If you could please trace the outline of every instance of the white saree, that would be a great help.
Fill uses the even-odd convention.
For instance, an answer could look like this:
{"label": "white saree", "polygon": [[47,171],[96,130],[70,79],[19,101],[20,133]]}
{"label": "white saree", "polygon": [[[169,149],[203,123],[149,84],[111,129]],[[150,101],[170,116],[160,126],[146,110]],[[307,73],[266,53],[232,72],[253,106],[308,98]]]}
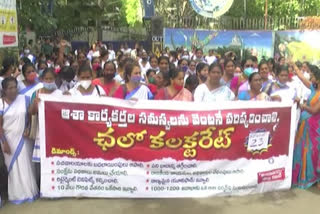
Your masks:
{"label": "white saree", "polygon": [[39,190],[36,181],[34,164],[32,162],[32,154],[33,146],[31,142],[23,136],[27,119],[27,110],[30,103],[28,97],[22,95],[18,95],[12,104],[8,105],[4,100],[0,99],[0,114],[3,118],[3,129],[5,138],[9,145],[11,153],[10,155],[4,153],[5,162],[8,172],[8,193],[10,203],[19,204],[26,202],[31,202],[39,197]]}

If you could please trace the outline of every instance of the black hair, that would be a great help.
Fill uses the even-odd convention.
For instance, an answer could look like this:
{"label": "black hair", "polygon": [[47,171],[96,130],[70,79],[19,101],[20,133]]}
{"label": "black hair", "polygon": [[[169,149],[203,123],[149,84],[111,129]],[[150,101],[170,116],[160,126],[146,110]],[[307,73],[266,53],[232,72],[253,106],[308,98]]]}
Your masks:
{"label": "black hair", "polygon": [[183,61],[186,61],[188,65],[189,63],[190,62],[186,59],[180,59],[178,62],[179,67],[181,65]]}
{"label": "black hair", "polygon": [[24,62],[26,64],[32,63],[31,62],[31,60],[27,57],[22,57],[20,60]]}
{"label": "black hair", "polygon": [[250,59],[254,62],[258,62],[258,60],[256,56],[251,56]]}
{"label": "black hair", "polygon": [[6,71],[7,73],[8,71],[10,68],[10,67],[15,65],[15,59],[13,57],[9,56],[7,57],[5,57],[2,63],[3,69],[2,69],[0,74],[1,76],[5,75]]}
{"label": "black hair", "polygon": [[117,69],[115,63],[112,61],[108,61],[106,62],[105,63],[103,68],[104,70],[107,64],[112,64],[116,73]]}
{"label": "black hair", "polygon": [[235,61],[230,58],[226,58],[224,61],[224,69],[230,61],[231,62],[234,64],[235,67]]}
{"label": "black hair", "polygon": [[198,63],[198,65],[196,67],[196,73],[199,74],[205,67],[209,67],[208,64],[204,63]]}
{"label": "black hair", "polygon": [[99,57],[92,57],[91,64],[93,64],[94,60],[99,59],[100,61]]}
{"label": "black hair", "polygon": [[195,75],[190,75],[186,80],[185,84],[186,86],[189,85],[195,85],[195,86],[199,85],[199,78]]}
{"label": "black hair", "polygon": [[48,66],[46,61],[41,61],[43,60],[39,61],[38,66],[38,70],[40,66],[40,65],[45,64],[47,68]]}
{"label": "black hair", "polygon": [[243,59],[241,63],[241,67],[244,68],[244,67],[248,60],[249,62],[249,60],[254,61],[250,58],[245,58],[247,59]]}
{"label": "black hair", "polygon": [[198,63],[194,60],[190,60],[188,64],[190,66],[191,63],[195,63],[196,66],[197,64]]}
{"label": "black hair", "polygon": [[12,77],[8,77],[4,79],[1,84],[2,86],[3,91],[5,91],[7,89],[10,82],[14,82],[16,85],[16,87],[18,83],[16,79],[17,78]]}
{"label": "black hair", "polygon": [[106,55],[110,55],[109,54],[108,50],[102,50],[101,52],[101,56],[100,54],[101,58],[102,58],[106,56]]}
{"label": "black hair", "polygon": [[311,73],[314,75],[315,79],[319,81],[320,79],[320,70],[318,66],[314,65],[309,65],[310,67]]}
{"label": "black hair", "polygon": [[307,61],[306,61],[301,64],[306,64],[306,65],[311,71],[311,64]]}
{"label": "black hair", "polygon": [[178,78],[179,73],[182,72],[184,74],[183,70],[182,70],[178,68],[174,68],[169,70],[169,76],[171,80],[172,78],[172,80],[176,78],[177,76]]}
{"label": "black hair", "polygon": [[171,51],[170,54],[172,56],[176,59],[178,58],[178,53],[175,51]]}
{"label": "black hair", "polygon": [[253,72],[249,77],[248,79],[249,83],[251,83],[255,75],[261,75],[257,72]]}
{"label": "black hair", "polygon": [[213,68],[218,67],[223,74],[223,71],[222,66],[218,63],[214,62],[216,63],[212,63],[209,67],[209,73]]}
{"label": "black hair", "polygon": [[157,61],[158,63],[158,57],[154,55],[149,58],[149,62],[151,63],[151,60],[155,58]]}
{"label": "black hair", "polygon": [[170,85],[170,79],[169,72],[161,72],[161,70],[158,74],[158,75],[162,75],[163,78],[165,83],[164,86],[166,87]]}
{"label": "black hair", "polygon": [[169,63],[169,58],[166,56],[160,56],[158,60],[158,63],[159,65],[162,60],[166,60],[168,63],[169,65],[170,61]]}
{"label": "black hair", "polygon": [[74,78],[76,74],[74,69],[70,66],[64,66],[59,73],[59,77],[60,75],[62,79],[66,80],[66,79],[70,80],[74,79]]}
{"label": "black hair", "polygon": [[91,77],[92,75],[92,68],[91,70],[90,66],[86,65],[82,65],[82,67],[81,65],[78,72],[78,76],[82,75],[80,74],[86,72],[90,72]]}
{"label": "black hair", "polygon": [[27,70],[29,67],[33,67],[35,69],[34,65],[31,63],[27,63],[23,65],[22,69],[22,73],[25,78],[25,74]]}
{"label": "black hair", "polygon": [[268,65],[268,62],[266,60],[263,60],[259,63],[258,68],[259,72],[260,71],[263,64],[264,66],[264,64]]}
{"label": "black hair", "polygon": [[132,73],[135,67],[139,67],[140,69],[140,65],[136,62],[135,61],[132,63],[128,63],[125,65],[124,78],[124,79],[126,83],[130,81],[129,76],[131,76]]}
{"label": "black hair", "polygon": [[51,73],[54,77],[55,79],[57,76],[57,75],[53,68],[46,68],[43,72],[41,76],[42,79],[46,74]]}
{"label": "black hair", "polygon": [[152,69],[148,69],[148,72],[147,70],[146,74],[147,78],[153,71],[156,75],[156,70]]}
{"label": "black hair", "polygon": [[196,52],[201,51],[203,54],[203,50],[201,48],[197,48],[196,51]]}
{"label": "black hair", "polygon": [[287,71],[285,72],[289,73],[288,68],[288,66],[286,65],[281,65],[283,66],[279,66],[277,69],[276,75],[278,76],[282,71]]}

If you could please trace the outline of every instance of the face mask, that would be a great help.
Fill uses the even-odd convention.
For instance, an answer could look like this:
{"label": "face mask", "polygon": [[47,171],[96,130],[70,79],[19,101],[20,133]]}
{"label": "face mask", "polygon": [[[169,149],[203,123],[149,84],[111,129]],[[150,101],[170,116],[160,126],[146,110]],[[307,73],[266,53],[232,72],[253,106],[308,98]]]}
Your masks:
{"label": "face mask", "polygon": [[82,87],[86,90],[91,86],[92,80],[83,80],[79,81],[79,83],[81,86]]}
{"label": "face mask", "polygon": [[52,91],[57,89],[57,84],[56,86],[55,82],[49,83],[43,82],[43,87],[46,89],[51,91],[52,89]]}
{"label": "face mask", "polygon": [[278,80],[277,79],[277,84],[281,87],[279,88],[283,88],[287,86],[287,85],[282,83]]}
{"label": "face mask", "polygon": [[96,71],[100,69],[102,67],[98,64],[93,64],[92,67],[93,70]]}
{"label": "face mask", "polygon": [[26,54],[29,54],[31,52],[29,51],[31,50],[28,49],[24,50],[25,55]]}
{"label": "face mask", "polygon": [[207,77],[202,75],[200,75],[200,78],[202,82],[205,82],[207,79]]}
{"label": "face mask", "polygon": [[115,76],[115,73],[108,73],[103,76],[108,80],[112,80]]}
{"label": "face mask", "polygon": [[141,76],[132,76],[131,79],[132,82],[136,84],[140,83],[142,78]]}
{"label": "face mask", "polygon": [[155,78],[151,77],[148,79],[149,83],[154,84],[155,82]]}
{"label": "face mask", "polygon": [[33,72],[26,77],[26,78],[28,82],[34,82],[37,76],[35,72]]}
{"label": "face mask", "polygon": [[183,89],[183,85],[179,85],[175,83],[173,84],[174,88],[178,91],[181,91]]}
{"label": "face mask", "polygon": [[304,72],[304,76],[307,80],[311,80],[309,79],[311,78],[309,73],[308,72]]}
{"label": "face mask", "polygon": [[183,66],[182,69],[185,73],[188,69],[188,66]]}
{"label": "face mask", "polygon": [[183,58],[181,59],[184,59],[189,60],[189,56],[185,55],[181,57]]}
{"label": "face mask", "polygon": [[254,69],[250,67],[248,69],[247,67],[244,71],[244,75],[245,73],[246,77],[249,77],[253,72],[254,74]]}
{"label": "face mask", "polygon": [[20,64],[18,68],[19,68],[20,72],[21,71],[23,66]]}
{"label": "face mask", "polygon": [[44,69],[40,69],[38,72],[39,76],[41,77],[43,73]]}

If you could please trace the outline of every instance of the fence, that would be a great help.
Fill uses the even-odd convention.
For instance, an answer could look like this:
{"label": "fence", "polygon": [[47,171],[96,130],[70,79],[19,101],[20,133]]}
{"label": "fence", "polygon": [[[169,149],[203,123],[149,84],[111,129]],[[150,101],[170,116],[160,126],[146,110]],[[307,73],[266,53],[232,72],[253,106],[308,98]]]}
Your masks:
{"label": "fence", "polygon": [[[231,30],[265,30],[265,18],[263,17],[254,18],[236,17],[230,17],[224,16],[217,19],[210,18],[196,17],[186,17],[166,18],[164,23],[165,27],[174,28],[194,28],[211,29],[215,29],[224,30],[222,29]],[[267,17],[267,23],[266,30],[280,30],[295,29],[299,29],[301,21],[305,19],[305,17],[280,17],[282,18],[274,17]]]}

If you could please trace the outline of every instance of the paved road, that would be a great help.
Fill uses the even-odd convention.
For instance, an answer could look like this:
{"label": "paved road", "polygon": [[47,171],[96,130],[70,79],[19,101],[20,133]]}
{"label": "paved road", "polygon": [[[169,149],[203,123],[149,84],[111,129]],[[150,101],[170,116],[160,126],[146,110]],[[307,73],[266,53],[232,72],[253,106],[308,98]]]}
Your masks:
{"label": "paved road", "polygon": [[320,191],[315,188],[308,190],[293,190],[282,192],[277,192],[253,195],[242,197],[216,197],[201,199],[79,199],[39,200],[31,204],[15,205],[7,204],[2,208],[0,208],[0,214],[60,214],[114,214],[178,214],[267,214],[287,214],[285,213],[294,214],[320,213]]}

